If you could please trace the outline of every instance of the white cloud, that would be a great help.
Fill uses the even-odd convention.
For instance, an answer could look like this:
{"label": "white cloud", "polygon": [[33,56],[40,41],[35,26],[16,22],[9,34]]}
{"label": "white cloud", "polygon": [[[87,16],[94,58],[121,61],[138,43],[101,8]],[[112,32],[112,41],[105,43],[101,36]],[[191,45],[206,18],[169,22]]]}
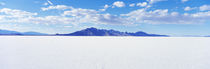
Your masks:
{"label": "white cloud", "polygon": [[131,23],[128,21],[130,20],[126,20],[126,19],[116,15],[112,15],[107,13],[105,14],[101,14],[100,11],[95,10],[91,9],[73,8],[66,10],[62,15],[52,16],[38,16],[38,14],[37,13],[33,13],[25,11],[18,10],[5,8],[4,9],[0,9],[0,23],[29,23],[44,24],[48,24],[46,25],[53,24],[70,24],[77,25],[79,23],[86,23],[103,24],[111,24],[115,25],[117,24],[122,25]]}
{"label": "white cloud", "polygon": [[116,7],[120,7],[118,8],[125,7],[125,3],[121,1],[117,1],[113,3],[113,8]]}
{"label": "white cloud", "polygon": [[63,26],[66,28],[70,28],[74,26],[72,26]]}
{"label": "white cloud", "polygon": [[203,5],[199,7],[190,7],[188,6],[183,9],[186,11],[196,10],[205,11],[209,11],[210,9],[210,5]]}
{"label": "white cloud", "polygon": [[208,20],[209,20],[210,16],[210,11],[206,11],[208,12],[199,12],[191,15],[192,17],[205,19]]}
{"label": "white cloud", "polygon": [[104,5],[103,9],[100,9],[100,11],[107,11],[105,10],[109,8],[109,5],[105,4],[107,5]]}
{"label": "white cloud", "polygon": [[65,17],[61,16],[46,16],[42,17],[30,17],[22,19],[17,20],[20,22],[26,23],[30,23],[43,24],[48,24],[46,25],[53,24],[69,24],[74,22],[71,22],[75,20],[72,18]]}
{"label": "white cloud", "polygon": [[104,7],[104,8],[108,8],[110,6],[106,4]]}
{"label": "white cloud", "polygon": [[64,5],[58,5],[54,6],[50,6],[45,8],[45,7],[40,8],[42,9],[42,11],[52,10],[55,9],[59,10],[72,9],[72,7]]}
{"label": "white cloud", "polygon": [[[117,15],[113,15],[108,13],[103,13],[99,10],[89,9],[78,8],[74,8],[70,6],[64,6],[69,8],[65,10],[62,15],[46,16],[40,16],[36,13],[29,12],[20,10],[6,8],[0,9],[0,23],[4,22],[5,23],[28,23],[47,24],[71,24],[76,25],[80,23],[89,23],[100,24],[121,25],[136,24],[141,23],[160,24],[186,24],[201,23],[205,23],[210,17],[210,11],[203,12],[205,11],[194,13],[186,13],[182,14],[177,12],[169,12],[168,9],[159,9],[150,11],[146,9],[145,8],[132,11],[126,14]],[[54,9],[64,10],[60,8],[51,8],[47,10]],[[104,8],[109,8],[106,6],[104,6]]]}
{"label": "white cloud", "polygon": [[37,13],[33,13],[25,11],[18,10],[14,9],[4,8],[2,9],[0,9],[0,13],[4,13],[2,14],[8,15],[12,17],[28,17],[36,15],[39,15]]}
{"label": "white cloud", "polygon": [[165,0],[146,0],[151,4],[156,3],[162,1],[167,1]]}
{"label": "white cloud", "polygon": [[46,1],[51,5],[53,5],[53,3],[49,0]]}
{"label": "white cloud", "polygon": [[144,23],[159,24],[188,24],[201,23],[205,23],[205,21],[207,21],[210,16],[210,12],[200,12],[192,14],[184,13],[186,14],[179,14],[178,12],[174,12],[170,13],[169,14],[168,9],[160,10],[162,9],[151,11],[146,11],[146,9],[139,9],[134,11],[133,11],[127,14],[123,14],[122,16],[125,16],[129,19],[127,20],[131,20],[135,22],[136,23]]}
{"label": "white cloud", "polygon": [[[152,11],[147,11],[147,9],[145,8],[132,11],[130,13],[124,14],[119,15],[121,16],[114,15],[108,14],[110,13],[105,14],[101,14],[100,11],[95,10],[91,9],[73,8],[72,8],[67,11],[64,11],[63,16],[52,19],[52,17],[49,19],[49,16],[47,19],[43,19],[43,20],[59,20],[54,22],[57,22],[68,23],[70,22],[74,24],[79,23],[88,23],[105,24],[118,24],[122,25],[126,24],[143,23],[160,24],[188,24],[199,23],[203,23],[208,20],[209,16],[210,18],[210,14],[209,12],[205,12],[191,13],[193,14],[186,13],[182,14],[177,12],[168,12],[168,9],[163,9],[165,10],[159,9]],[[106,5],[105,4],[104,8],[108,8],[110,6]],[[67,20],[62,20],[62,19],[66,19]],[[64,21],[66,22],[61,22]]]}
{"label": "white cloud", "polygon": [[135,5],[135,3],[133,3],[128,5],[131,7],[134,7]]}
{"label": "white cloud", "polygon": [[[159,2],[164,1],[168,1],[166,0],[145,0],[148,2],[139,3],[140,8],[141,7],[144,7],[148,8],[152,7],[153,4]],[[147,6],[145,6],[145,5],[146,5]]]}
{"label": "white cloud", "polygon": [[172,12],[171,15],[174,16],[178,16],[180,14],[177,12]]}
{"label": "white cloud", "polygon": [[144,3],[137,3],[137,6],[142,7],[146,7],[147,6],[147,2],[142,2]]}
{"label": "white cloud", "polygon": [[1,22],[6,23],[10,23],[21,22],[18,20],[27,18],[32,17],[38,15],[37,13],[33,13],[25,11],[13,9],[5,8],[1,9],[0,10],[0,22],[3,23]]}
{"label": "white cloud", "polygon": [[46,6],[50,4],[47,2],[42,4]]}
{"label": "white cloud", "polygon": [[[42,8],[43,11],[48,10],[55,9],[62,10],[67,9],[61,16],[57,17],[54,16],[53,18],[52,15],[49,19],[49,17],[41,17],[37,19],[37,18],[29,18],[31,19],[27,21],[34,21],[36,23],[47,22],[51,23],[52,20],[57,20],[59,21],[54,21],[53,23],[55,23],[55,22],[64,23],[74,23],[72,24],[81,23],[89,23],[104,24],[124,24],[129,23],[126,20],[126,19],[119,17],[115,15],[107,14],[109,13],[105,14],[100,14],[101,11],[104,11],[111,6],[107,5],[104,5],[104,8],[99,10],[99,11],[91,9],[90,9],[74,8],[70,6],[60,5],[56,5],[58,6],[50,6],[46,8]],[[42,22],[36,22],[39,21],[40,20]],[[62,19],[66,19],[67,20],[62,20]],[[47,20],[51,20],[51,21],[46,21]],[[65,22],[60,22],[60,21],[64,21]]]}
{"label": "white cloud", "polygon": [[79,8],[77,9],[73,9],[69,11],[64,11],[64,14],[62,15],[67,16],[67,15],[74,16],[81,16],[82,17],[88,15],[97,14],[98,12],[98,11],[90,9],[85,9]]}
{"label": "white cloud", "polygon": [[64,14],[62,15],[66,16],[70,16],[75,18],[76,21],[77,19],[77,23],[90,23],[105,24],[124,24],[128,23],[126,20],[126,19],[119,17],[115,15],[107,14],[109,13],[105,14],[100,14],[99,11],[94,10],[90,9],[86,9],[76,8],[78,9],[73,9],[69,11],[64,11]]}
{"label": "white cloud", "polygon": [[0,2],[0,6],[2,6],[7,5],[3,2]]}
{"label": "white cloud", "polygon": [[188,1],[190,0],[181,0],[183,3]]}
{"label": "white cloud", "polygon": [[196,7],[190,7],[188,6],[183,9],[186,11],[190,11],[198,8]]}
{"label": "white cloud", "polygon": [[210,5],[202,5],[204,6],[200,6],[200,11],[209,11],[210,9]]}

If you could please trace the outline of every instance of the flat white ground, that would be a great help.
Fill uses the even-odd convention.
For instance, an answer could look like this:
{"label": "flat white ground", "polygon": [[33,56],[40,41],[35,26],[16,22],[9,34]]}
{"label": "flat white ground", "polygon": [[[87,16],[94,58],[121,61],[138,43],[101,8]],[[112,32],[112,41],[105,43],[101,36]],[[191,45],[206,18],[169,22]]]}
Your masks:
{"label": "flat white ground", "polygon": [[0,36],[0,69],[210,69],[210,38],[201,38],[197,37],[193,38],[189,37],[183,38],[185,37],[67,37],[45,36]]}

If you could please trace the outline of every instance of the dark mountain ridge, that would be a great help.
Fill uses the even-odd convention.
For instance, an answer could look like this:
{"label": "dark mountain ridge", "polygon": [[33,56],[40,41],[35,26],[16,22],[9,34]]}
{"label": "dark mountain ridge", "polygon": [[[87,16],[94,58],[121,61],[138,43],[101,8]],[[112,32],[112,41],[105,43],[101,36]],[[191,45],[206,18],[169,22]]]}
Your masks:
{"label": "dark mountain ridge", "polygon": [[99,29],[92,27],[91,28],[83,29],[85,30],[77,31],[72,33],[66,34],[58,34],[56,35],[65,36],[159,36],[166,37],[169,35],[165,35],[153,34],[149,34],[141,31],[133,33],[123,32],[113,30]]}

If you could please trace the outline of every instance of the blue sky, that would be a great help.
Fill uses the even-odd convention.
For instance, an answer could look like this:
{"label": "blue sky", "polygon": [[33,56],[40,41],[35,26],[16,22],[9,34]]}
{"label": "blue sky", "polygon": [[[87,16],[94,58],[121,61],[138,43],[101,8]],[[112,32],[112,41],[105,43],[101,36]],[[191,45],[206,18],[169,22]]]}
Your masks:
{"label": "blue sky", "polygon": [[206,0],[0,0],[0,29],[14,30],[23,32],[30,31],[35,31],[45,33],[69,33],[90,27],[94,27],[104,29],[113,29],[121,31],[126,31],[130,32],[143,31],[150,33],[159,34],[165,34],[174,36],[193,35],[202,36],[206,35],[210,35],[210,1]]}

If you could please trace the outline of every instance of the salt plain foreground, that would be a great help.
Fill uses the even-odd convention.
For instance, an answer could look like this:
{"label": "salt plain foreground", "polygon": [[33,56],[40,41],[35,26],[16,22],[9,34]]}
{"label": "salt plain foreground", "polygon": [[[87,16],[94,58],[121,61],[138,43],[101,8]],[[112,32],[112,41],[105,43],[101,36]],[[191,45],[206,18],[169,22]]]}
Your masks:
{"label": "salt plain foreground", "polygon": [[198,37],[80,37],[44,36],[0,36],[0,69],[210,69],[210,38]]}

